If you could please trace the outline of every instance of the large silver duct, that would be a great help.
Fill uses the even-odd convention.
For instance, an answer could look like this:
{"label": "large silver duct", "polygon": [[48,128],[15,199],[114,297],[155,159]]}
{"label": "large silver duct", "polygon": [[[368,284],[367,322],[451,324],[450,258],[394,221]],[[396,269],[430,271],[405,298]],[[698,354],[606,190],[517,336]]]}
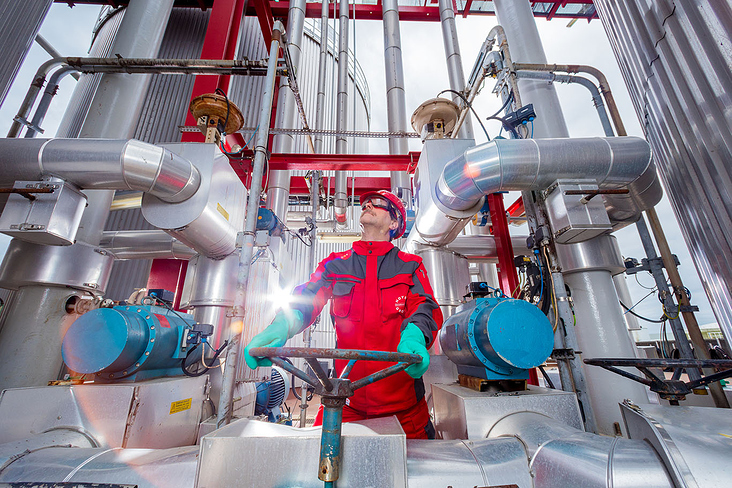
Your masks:
{"label": "large silver duct", "polygon": [[[607,209],[611,220],[621,224],[629,223],[645,209],[653,206],[661,199],[662,191],[657,179],[647,143],[639,137],[612,138],[496,140],[469,149],[446,165],[434,188],[434,200],[421,202],[415,225],[423,240],[436,245],[447,245],[456,235],[456,218],[462,218],[461,213],[472,210],[484,195],[502,191],[544,190],[559,179],[595,180],[601,188],[628,188],[630,194],[605,196]],[[462,219],[463,227],[468,220]]]}
{"label": "large silver duct", "polygon": [[660,173],[685,239],[718,322],[728,343],[732,340],[732,173],[729,162],[732,158],[732,51],[728,48],[732,38],[732,7],[729,2],[703,0],[694,2],[598,0],[595,4],[622,72],[637,114],[652,148]]}
{"label": "large silver duct", "polygon": [[557,487],[610,488],[630,487],[669,488],[675,486],[662,461],[652,447],[645,441],[603,436],[579,431],[540,413],[526,411],[509,414],[498,421],[490,430],[487,437],[492,438],[510,437],[520,440],[527,454],[535,488]]}
{"label": "large silver duct", "polygon": [[[466,88],[461,57],[455,24],[455,15],[451,0],[438,0],[441,24],[450,88],[455,91],[461,92]],[[459,130],[459,137],[463,139],[473,139],[474,137],[470,115],[467,114]],[[462,100],[456,95],[452,93],[452,98],[458,105],[462,105]]]}
{"label": "large silver duct", "polygon": [[192,163],[164,148],[134,140],[55,139],[2,139],[0,143],[0,166],[3,170],[0,185],[11,186],[16,181],[40,179],[45,176],[54,176],[74,184],[82,189],[128,190],[143,191],[171,203],[186,201],[197,191],[200,185],[200,173]]}
{"label": "large silver duct", "polygon": [[[388,132],[407,132],[407,119],[405,95],[398,6],[397,0],[384,0],[382,4],[382,12],[385,50],[384,55],[386,80],[387,118]],[[410,176],[404,171],[392,171],[390,175],[391,179],[391,191],[406,203],[407,208],[412,208],[412,194]],[[390,137],[389,142],[389,154],[408,154],[408,140],[404,137]]]}
{"label": "large silver duct", "polygon": [[[305,0],[290,0],[287,29],[287,47],[295,72],[299,75],[299,67],[302,50],[303,32],[305,17]],[[267,192],[267,205],[283,222],[287,222],[287,212],[289,200],[290,178],[290,171],[284,170],[269,171],[269,176]],[[295,128],[297,121],[297,105],[287,77],[280,77],[278,102],[275,118],[276,128]],[[289,134],[279,134],[274,137],[272,148],[272,153],[292,153],[294,146],[294,136]]]}

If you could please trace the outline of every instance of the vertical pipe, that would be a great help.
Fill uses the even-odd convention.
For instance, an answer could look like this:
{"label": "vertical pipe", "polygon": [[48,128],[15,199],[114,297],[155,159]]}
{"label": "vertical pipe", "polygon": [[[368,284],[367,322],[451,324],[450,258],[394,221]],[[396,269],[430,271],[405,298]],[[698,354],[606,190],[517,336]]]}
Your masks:
{"label": "vertical pipe", "polygon": [[[383,0],[382,5],[382,12],[384,35],[384,52],[386,83],[388,132],[407,132],[407,120],[400,32],[398,5],[398,0]],[[392,171],[390,175],[391,179],[391,189],[405,204],[408,208],[412,208],[412,193],[409,175],[404,171]],[[403,137],[389,137],[389,153],[393,155],[408,154],[408,140]]]}
{"label": "vertical pipe", "polygon": [[[323,0],[321,10],[321,21],[320,28],[321,32],[320,41],[320,46],[319,67],[317,85],[316,112],[316,119],[315,128],[321,131],[324,127],[325,114],[326,78],[328,59],[328,40],[329,0]],[[323,151],[323,136],[319,134],[315,136],[314,146],[315,145],[315,154],[321,154]]]}
{"label": "vertical pipe", "polygon": [[[348,130],[348,67],[349,63],[348,38],[349,0],[340,0],[339,7],[339,45],[337,91],[337,108],[336,131],[341,132]],[[337,225],[343,226],[346,222],[346,213],[348,205],[347,182],[347,173],[343,171],[336,171],[335,178],[334,211]],[[347,140],[345,136],[339,135],[336,139],[336,154],[348,154]]]}
{"label": "vertical pipe", "polygon": [[255,140],[252,180],[247,207],[242,246],[240,250],[239,268],[237,276],[237,284],[231,331],[231,344],[227,353],[222,382],[222,391],[218,407],[217,427],[229,424],[232,416],[232,404],[235,385],[238,355],[241,344],[240,338],[244,330],[243,321],[245,311],[246,295],[251,268],[259,202],[259,196],[262,190],[262,180],[267,157],[267,146],[275,85],[278,55],[280,44],[280,35],[283,30],[282,22],[276,21],[273,30],[266,77],[259,120],[259,129]]}
{"label": "vertical pipe", "polygon": [[[90,108],[80,132],[79,138],[97,138],[128,139],[132,137],[144,103],[144,98],[151,80],[151,75],[111,73],[103,75],[91,103]],[[144,58],[157,56],[173,6],[174,0],[131,0],[127,7],[112,48],[111,54],[129,58]],[[95,245],[99,243],[115,191],[93,190],[87,191],[88,203],[77,236],[77,240]]]}
{"label": "vertical pipe", "polygon": [[[290,0],[288,17],[287,34],[287,47],[295,72],[299,73],[305,15],[305,0]],[[283,222],[287,222],[287,212],[289,200],[290,178],[290,172],[285,170],[271,170],[269,174],[267,193],[267,205]],[[280,76],[278,103],[275,120],[275,128],[294,128],[297,122],[297,108],[293,92],[289,89],[288,78]],[[294,149],[294,136],[290,134],[279,134],[274,137],[272,151],[274,153],[291,153]]]}
{"label": "vertical pipe", "polygon": [[[439,0],[439,8],[445,53],[447,65],[450,88],[461,93],[466,87],[456,29],[454,12],[451,0]],[[474,137],[470,115],[468,113],[459,131],[459,137],[465,139],[473,139]],[[453,94],[453,99],[458,105],[462,105],[462,100]]]}
{"label": "vertical pipe", "polygon": [[[528,0],[498,0],[494,2],[499,22],[503,26],[511,53],[512,63],[533,63],[546,64],[546,57],[533,14]],[[538,116],[534,121],[534,138],[549,138],[570,137],[554,85],[544,81],[525,79],[519,79],[518,84],[523,104],[533,103]]]}
{"label": "vertical pipe", "polygon": [[322,402],[324,407],[323,412],[321,443],[318,477],[321,481],[328,483],[333,483],[339,478],[341,433],[343,407],[345,403],[345,398],[341,398],[323,397]]}

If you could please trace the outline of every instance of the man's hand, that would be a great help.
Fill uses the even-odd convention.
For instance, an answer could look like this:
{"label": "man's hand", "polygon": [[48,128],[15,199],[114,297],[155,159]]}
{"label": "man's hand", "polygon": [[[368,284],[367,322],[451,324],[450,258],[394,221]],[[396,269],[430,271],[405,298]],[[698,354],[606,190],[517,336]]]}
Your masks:
{"label": "man's hand", "polygon": [[272,366],[271,360],[267,358],[255,357],[251,356],[249,352],[251,348],[260,347],[280,347],[284,345],[288,339],[300,331],[303,321],[302,314],[298,311],[281,311],[276,316],[272,323],[263,331],[254,337],[246,347],[244,351],[244,356],[247,366],[252,369],[262,366]]}
{"label": "man's hand", "polygon": [[404,371],[410,376],[415,379],[420,378],[427,371],[430,361],[423,332],[413,323],[409,323],[401,334],[401,338],[396,351],[402,353],[416,354],[422,356],[422,362],[408,366]]}

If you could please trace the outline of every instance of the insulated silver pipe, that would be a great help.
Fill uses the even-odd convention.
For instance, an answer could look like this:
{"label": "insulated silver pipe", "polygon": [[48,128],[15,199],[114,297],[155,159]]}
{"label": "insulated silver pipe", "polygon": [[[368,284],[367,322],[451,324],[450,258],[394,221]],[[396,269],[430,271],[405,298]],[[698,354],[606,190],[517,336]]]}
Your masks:
{"label": "insulated silver pipe", "polygon": [[[320,28],[321,32],[320,41],[320,49],[319,64],[317,84],[316,115],[315,127],[319,130],[324,129],[325,112],[324,109],[325,105],[326,87],[326,77],[328,62],[328,31],[329,9],[329,0],[323,0],[321,7],[321,21]],[[320,155],[323,151],[323,134],[316,134],[314,143],[315,153]]]}
{"label": "insulated silver pipe", "polygon": [[[136,125],[142,111],[145,96],[151,80],[151,75],[115,74],[103,74],[78,137],[83,138],[129,139],[133,137]],[[117,56],[132,58],[152,58],[157,57],[173,6],[174,0],[131,0],[127,6],[113,45],[110,52]],[[88,202],[76,240],[94,245],[98,244],[108,216],[114,195],[113,191],[87,192]]]}
{"label": "insulated silver pipe", "polygon": [[[295,72],[299,73],[305,15],[305,8],[306,0],[290,0],[288,14],[287,37],[287,47]],[[267,205],[283,222],[287,222],[287,213],[289,201],[290,177],[290,171],[284,170],[270,170],[268,179],[267,198]],[[288,77],[282,76],[280,80],[278,102],[275,121],[276,128],[288,128],[295,127],[297,122],[297,105],[293,94],[289,86]],[[290,134],[279,134],[274,137],[272,148],[272,153],[292,153],[294,146],[294,136]]]}
{"label": "insulated silver pipe", "polygon": [[611,221],[624,222],[632,215],[639,216],[640,212],[658,203],[662,195],[662,189],[657,179],[648,144],[643,139],[636,137],[616,137],[612,138],[542,139],[495,140],[470,149],[447,164],[436,186],[437,199],[449,209],[464,210],[471,207],[485,195],[501,191],[544,190],[559,179],[595,180],[600,188],[616,189],[626,188],[631,192],[627,195],[604,195]]}
{"label": "insulated silver pipe", "polygon": [[486,437],[492,438],[509,437],[520,440],[526,451],[535,488],[545,488],[558,486],[592,488],[644,487],[655,488],[670,488],[675,486],[659,456],[649,443],[639,440],[602,436],[577,430],[543,414],[525,411],[507,415],[490,428]]}
{"label": "insulated silver pipe", "polygon": [[[348,38],[349,0],[339,0],[339,45],[337,85],[338,89],[336,105],[336,131],[341,132],[348,130],[348,67],[349,63]],[[347,186],[347,173],[343,171],[335,171],[334,212],[337,225],[345,225],[347,214],[348,201]],[[346,137],[341,135],[336,137],[336,154],[348,154],[348,148]]]}
{"label": "insulated silver pipe", "polygon": [[200,174],[193,164],[168,150],[154,145],[135,140],[53,139],[0,139],[0,185],[11,186],[15,180],[37,180],[44,176],[55,176],[84,189],[125,190],[142,191],[153,195],[164,201],[173,203],[187,200],[198,190],[201,180]]}
{"label": "insulated silver pipe", "polygon": [[[450,88],[458,92],[462,92],[466,87],[463,70],[461,57],[455,24],[455,19],[454,12],[451,0],[439,0],[439,8],[441,24]],[[465,139],[474,139],[471,119],[469,114],[466,115],[458,133],[458,137]],[[452,98],[459,106],[465,103],[456,95],[452,94]]]}
{"label": "insulated silver pipe", "polygon": [[[387,112],[388,132],[407,132],[407,119],[401,44],[398,5],[398,0],[383,0],[382,5],[382,13],[385,50],[384,54],[386,81]],[[408,209],[412,207],[412,194],[410,176],[404,171],[392,171],[390,175],[391,181],[391,191],[403,201]],[[408,141],[405,137],[389,137],[389,153],[393,155],[408,154]]]}
{"label": "insulated silver pipe", "polygon": [[160,230],[124,230],[122,231],[105,231],[102,235],[100,246],[113,255],[116,260],[151,259],[178,259],[187,260],[195,256],[196,252],[164,231]]}
{"label": "insulated silver pipe", "polygon": [[[466,257],[472,262],[478,261],[492,263],[498,263],[498,257],[495,236],[491,235],[462,235],[457,237],[445,247],[445,249],[462,255]],[[533,252],[526,247],[527,236],[511,236],[512,247],[515,255],[529,255]]]}
{"label": "insulated silver pipe", "polygon": [[67,66],[62,66],[53,73],[49,79],[40,101],[24,137],[27,138],[33,138],[39,133],[43,133],[41,126],[44,120],[52,100],[57,93],[61,79],[68,74],[74,75],[78,79],[79,76],[75,69]]}
{"label": "insulated silver pipe", "polygon": [[244,327],[243,321],[252,259],[259,203],[259,196],[262,190],[262,179],[268,155],[267,147],[273,100],[281,31],[285,31],[281,22],[276,21],[273,29],[268,61],[267,75],[262,96],[262,103],[258,123],[260,129],[257,133],[254,149],[254,155],[251,185],[247,207],[246,218],[239,258],[236,291],[230,337],[232,344],[228,349],[222,381],[222,390],[218,407],[217,426],[220,427],[231,422],[233,400],[239,351]]}

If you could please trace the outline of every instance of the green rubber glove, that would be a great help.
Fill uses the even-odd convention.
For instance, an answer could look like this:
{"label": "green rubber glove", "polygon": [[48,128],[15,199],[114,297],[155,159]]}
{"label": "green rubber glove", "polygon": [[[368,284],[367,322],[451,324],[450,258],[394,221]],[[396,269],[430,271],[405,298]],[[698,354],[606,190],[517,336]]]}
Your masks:
{"label": "green rubber glove", "polygon": [[414,323],[408,323],[401,334],[401,338],[396,351],[402,353],[416,354],[422,356],[422,362],[408,366],[404,371],[410,376],[415,379],[422,377],[429,367],[429,355],[426,346],[425,338],[423,333]]}
{"label": "green rubber glove", "polygon": [[254,357],[249,354],[249,349],[257,347],[282,347],[288,339],[292,337],[302,329],[303,319],[301,312],[296,310],[292,311],[280,311],[270,325],[263,331],[254,337],[249,343],[244,350],[244,356],[247,366],[252,369],[262,366],[271,366],[272,362],[269,358]]}

